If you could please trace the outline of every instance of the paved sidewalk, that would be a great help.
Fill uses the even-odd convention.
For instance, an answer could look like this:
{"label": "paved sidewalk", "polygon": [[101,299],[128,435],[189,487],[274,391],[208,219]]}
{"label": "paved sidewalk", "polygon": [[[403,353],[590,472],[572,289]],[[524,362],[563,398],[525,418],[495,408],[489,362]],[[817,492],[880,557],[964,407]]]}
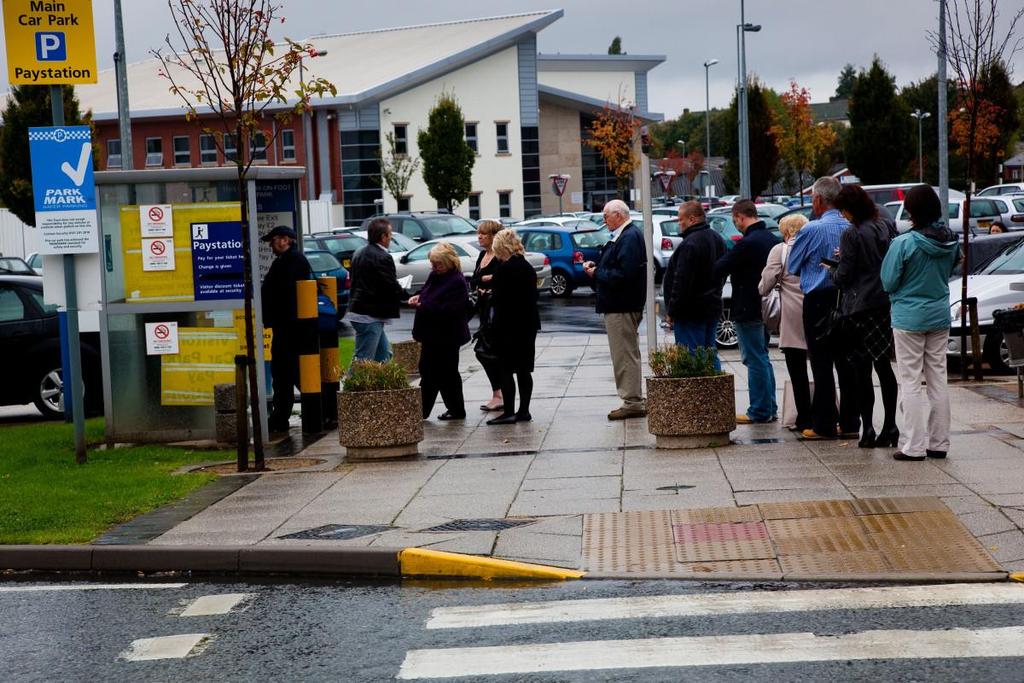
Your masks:
{"label": "paved sidewalk", "polygon": [[[863,450],[853,441],[802,442],[778,424],[739,426],[729,447],[683,451],[656,450],[644,419],[609,423],[605,414],[617,404],[606,337],[602,335],[540,335],[531,423],[489,428],[477,406],[491,396],[486,378],[470,352],[462,356],[469,418],[464,422],[428,421],[419,459],[343,465],[331,472],[266,474],[152,541],[159,545],[208,544],[289,544],[394,547],[417,546],[572,567],[584,567],[584,526],[596,520],[595,514],[709,508],[741,508],[755,504],[866,499],[937,499],[923,509],[944,508],[955,514],[949,534],[966,529],[1006,571],[1024,570],[1024,405],[1016,400],[1013,381],[952,386],[953,443],[948,460],[901,464],[891,459],[892,449]],[[738,410],[746,408],[746,374],[736,352],[726,352],[724,367],[736,376]],[[303,458],[340,454],[336,434],[330,434],[300,454]],[[459,520],[477,520],[481,530],[433,528]],[[772,351],[780,392],[786,375],[780,353]],[[951,535],[947,555],[963,554]],[[881,400],[876,401],[876,428],[880,423]],[[643,542],[628,552],[644,554]]]}

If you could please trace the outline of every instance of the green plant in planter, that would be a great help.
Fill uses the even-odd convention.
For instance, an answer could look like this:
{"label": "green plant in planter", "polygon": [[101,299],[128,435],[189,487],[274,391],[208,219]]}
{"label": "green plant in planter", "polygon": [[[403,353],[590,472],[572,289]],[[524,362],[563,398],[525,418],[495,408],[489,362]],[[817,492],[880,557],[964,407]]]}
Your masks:
{"label": "green plant in planter", "polygon": [[720,371],[716,371],[714,367],[715,351],[709,348],[699,347],[692,353],[687,346],[675,345],[665,345],[654,349],[650,355],[650,365],[656,377],[663,378],[681,378],[717,376],[725,373]]}
{"label": "green plant in planter", "polygon": [[393,361],[385,363],[367,360],[356,360],[351,365],[349,373],[344,382],[343,390],[347,392],[366,392],[404,389],[410,387],[405,369]]}

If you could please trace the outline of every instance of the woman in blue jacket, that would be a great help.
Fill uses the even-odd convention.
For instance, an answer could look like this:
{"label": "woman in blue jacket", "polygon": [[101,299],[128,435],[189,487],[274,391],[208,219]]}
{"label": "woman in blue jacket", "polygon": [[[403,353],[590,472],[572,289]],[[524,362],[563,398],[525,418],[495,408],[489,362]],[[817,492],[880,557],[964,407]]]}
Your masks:
{"label": "woman in blue jacket", "polygon": [[[920,461],[927,457],[945,458],[949,447],[950,412],[946,368],[946,353],[950,323],[948,280],[961,257],[955,237],[941,219],[944,213],[939,199],[931,187],[921,184],[909,190],[903,206],[910,215],[913,229],[893,241],[882,263],[882,284],[890,299],[897,372],[902,400],[901,449],[894,454],[894,459]],[[922,390],[921,381],[927,382],[926,390]]]}

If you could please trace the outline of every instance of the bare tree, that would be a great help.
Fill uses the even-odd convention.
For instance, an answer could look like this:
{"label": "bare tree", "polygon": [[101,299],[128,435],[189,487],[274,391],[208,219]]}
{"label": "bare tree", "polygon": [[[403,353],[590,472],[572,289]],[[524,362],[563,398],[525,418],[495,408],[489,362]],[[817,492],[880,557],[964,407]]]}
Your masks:
{"label": "bare tree", "polygon": [[[1017,25],[1024,14],[1024,9],[1018,9],[1007,19],[1001,18],[998,9],[999,0],[940,0],[940,6],[948,6],[948,28],[945,43],[948,63],[956,81],[957,105],[950,117],[961,154],[966,155],[965,199],[963,209],[963,253],[964,263],[961,287],[961,310],[960,317],[961,339],[961,378],[967,380],[966,350],[968,281],[970,257],[970,206],[974,185],[980,144],[989,137],[988,133],[994,124],[993,111],[985,96],[985,75],[995,65],[1001,62],[1009,64],[1016,53],[1024,47],[1024,38],[1015,38]],[[930,32],[929,37],[936,49],[940,49],[940,36]]]}
{"label": "bare tree", "polygon": [[381,170],[378,181],[398,203],[405,194],[409,183],[419,166],[419,159],[411,157],[407,154],[396,152],[396,143],[393,133],[389,132],[385,135],[387,146],[387,155],[382,151],[378,152]]}
{"label": "bare tree", "polygon": [[[180,44],[176,45],[169,34],[165,40],[166,45],[151,52],[162,64],[159,75],[170,82],[170,91],[181,99],[186,109],[186,120],[198,122],[204,131],[213,135],[219,150],[236,165],[240,210],[244,271],[245,345],[249,379],[253,442],[256,469],[262,469],[264,461],[259,399],[256,389],[259,380],[255,367],[253,317],[252,246],[249,239],[249,203],[245,183],[253,161],[252,144],[261,132],[268,147],[273,145],[277,134],[263,129],[262,123],[267,115],[284,124],[295,114],[309,111],[312,97],[337,92],[332,83],[320,78],[289,86],[290,79],[303,58],[315,58],[318,54],[311,44],[300,44],[285,37],[283,44],[275,44],[270,34],[271,27],[284,22],[280,4],[271,0],[167,0]],[[225,136],[233,136],[236,151],[233,159],[225,153]],[[248,445],[239,443],[240,454]]]}

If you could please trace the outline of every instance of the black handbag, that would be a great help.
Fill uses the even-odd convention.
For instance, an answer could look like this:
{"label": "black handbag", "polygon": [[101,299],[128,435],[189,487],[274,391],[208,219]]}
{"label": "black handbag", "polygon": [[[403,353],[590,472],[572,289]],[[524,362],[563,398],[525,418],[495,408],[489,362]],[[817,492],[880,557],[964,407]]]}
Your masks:
{"label": "black handbag", "polygon": [[493,338],[493,328],[489,322],[484,322],[473,336],[474,342],[474,353],[479,360],[485,362],[498,360],[498,355]]}
{"label": "black handbag", "polygon": [[842,336],[844,324],[844,318],[841,313],[840,306],[840,300],[841,292],[837,289],[835,304],[826,315],[819,319],[815,324],[813,332],[815,340],[822,342],[830,342]]}

